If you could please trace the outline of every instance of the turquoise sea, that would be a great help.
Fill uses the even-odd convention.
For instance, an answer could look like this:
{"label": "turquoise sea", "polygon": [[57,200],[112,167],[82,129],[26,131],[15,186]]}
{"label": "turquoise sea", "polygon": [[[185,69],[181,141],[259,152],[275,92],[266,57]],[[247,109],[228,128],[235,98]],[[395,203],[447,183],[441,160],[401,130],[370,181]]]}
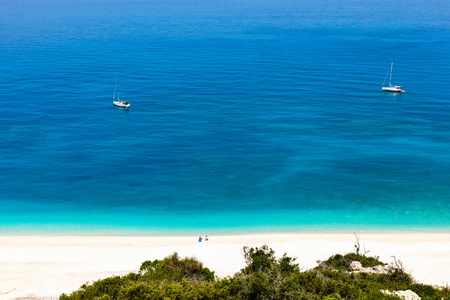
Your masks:
{"label": "turquoise sea", "polygon": [[[450,231],[450,2],[446,0],[283,0],[275,1],[253,0],[0,0],[0,234],[212,234],[241,232],[387,230]],[[380,86],[394,61],[392,83],[404,86],[406,94],[383,93]],[[111,102],[117,73],[119,78],[121,97],[131,102],[129,111],[114,107]]]}

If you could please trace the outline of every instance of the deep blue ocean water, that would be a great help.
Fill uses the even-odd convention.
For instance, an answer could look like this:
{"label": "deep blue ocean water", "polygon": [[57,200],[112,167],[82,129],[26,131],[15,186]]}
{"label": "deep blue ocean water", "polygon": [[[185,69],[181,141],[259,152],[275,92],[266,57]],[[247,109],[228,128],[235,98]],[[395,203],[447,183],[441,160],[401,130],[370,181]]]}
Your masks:
{"label": "deep blue ocean water", "polygon": [[[0,0],[0,234],[44,233],[179,234],[321,230],[450,230],[450,2],[446,0],[367,0],[264,1],[260,0]],[[404,86],[405,94],[382,93],[380,86],[394,61],[393,83]],[[116,73],[119,77],[121,98],[132,102],[129,111],[112,106]]]}

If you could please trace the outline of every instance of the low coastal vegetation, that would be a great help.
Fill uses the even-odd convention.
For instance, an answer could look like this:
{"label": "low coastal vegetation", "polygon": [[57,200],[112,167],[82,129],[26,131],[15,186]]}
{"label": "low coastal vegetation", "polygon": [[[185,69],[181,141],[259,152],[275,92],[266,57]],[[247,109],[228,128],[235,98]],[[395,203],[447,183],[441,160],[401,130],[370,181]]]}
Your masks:
{"label": "low coastal vegetation", "polygon": [[296,258],[289,257],[286,253],[277,259],[273,250],[266,245],[254,248],[244,247],[244,258],[247,265],[232,277],[217,278],[214,272],[203,266],[201,262],[194,258],[182,258],[176,253],[162,260],[147,261],[142,264],[138,273],[131,273],[125,276],[115,276],[84,285],[70,295],[62,294],[59,300],[80,299],[95,299],[99,300],[114,299],[247,299],[323,299],[327,300],[346,299],[401,299],[385,291],[411,290],[423,299],[450,299],[450,290],[446,288],[438,288],[414,282],[413,278],[405,272],[401,262],[397,261],[380,273],[354,272],[351,265],[356,263],[364,268],[387,265],[379,261],[377,257],[369,257],[358,252],[342,255],[334,255],[311,270],[301,270],[296,262]]}

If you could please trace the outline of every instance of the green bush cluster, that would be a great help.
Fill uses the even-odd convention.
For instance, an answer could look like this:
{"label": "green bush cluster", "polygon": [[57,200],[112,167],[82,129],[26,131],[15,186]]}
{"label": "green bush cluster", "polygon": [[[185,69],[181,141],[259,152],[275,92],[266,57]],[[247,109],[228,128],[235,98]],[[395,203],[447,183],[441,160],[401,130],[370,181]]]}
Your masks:
{"label": "green bush cluster", "polygon": [[162,260],[147,261],[142,264],[139,272],[126,275],[107,278],[88,285],[86,284],[70,295],[62,294],[59,300],[78,299],[114,300],[129,299],[162,299],[293,299],[316,300],[365,299],[369,300],[384,299],[399,299],[399,298],[383,294],[380,290],[400,290],[411,289],[425,300],[450,299],[450,292],[447,288],[439,290],[430,286],[414,283],[411,278],[401,269],[394,269],[387,274],[349,273],[348,268],[352,260],[359,260],[363,266],[373,266],[382,264],[377,258],[353,253],[345,255],[334,255],[312,270],[302,271],[295,262],[296,258],[287,257],[286,252],[281,258],[277,259],[273,250],[266,245],[257,248],[244,247],[244,258],[247,266],[232,277],[216,278],[213,272],[206,268],[195,258],[180,258],[176,253]]}
{"label": "green bush cluster", "polygon": [[379,265],[386,265],[386,263],[381,262],[378,257],[369,257],[361,254],[353,253],[349,253],[344,255],[338,254],[332,256],[328,259],[320,264],[318,268],[325,269],[332,269],[337,270],[350,271],[350,265],[352,261],[359,261],[363,267],[373,267]]}

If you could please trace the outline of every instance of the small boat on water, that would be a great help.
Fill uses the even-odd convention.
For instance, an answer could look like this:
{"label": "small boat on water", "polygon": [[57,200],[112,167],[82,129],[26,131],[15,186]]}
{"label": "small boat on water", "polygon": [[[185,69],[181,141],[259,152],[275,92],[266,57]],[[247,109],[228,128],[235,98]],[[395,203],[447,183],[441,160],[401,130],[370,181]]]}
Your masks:
{"label": "small boat on water", "polygon": [[[393,66],[393,62],[391,62],[391,66],[390,71],[386,76],[382,86],[382,91],[391,92],[395,92],[402,93],[406,91],[404,90],[403,90],[401,86],[393,86],[391,83]],[[389,76],[389,86],[385,87],[384,85],[386,81],[388,74]]]}
{"label": "small boat on water", "polygon": [[[130,103],[128,101],[124,101],[120,100],[119,96],[118,79],[118,74],[116,78],[116,83],[113,96],[113,102],[114,106],[125,108],[129,108],[130,107]],[[117,94],[117,99],[116,97]]]}
{"label": "small boat on water", "polygon": [[127,101],[123,101],[119,100],[117,101],[113,101],[113,103],[114,105],[119,107],[128,108],[130,107],[130,103]]}

